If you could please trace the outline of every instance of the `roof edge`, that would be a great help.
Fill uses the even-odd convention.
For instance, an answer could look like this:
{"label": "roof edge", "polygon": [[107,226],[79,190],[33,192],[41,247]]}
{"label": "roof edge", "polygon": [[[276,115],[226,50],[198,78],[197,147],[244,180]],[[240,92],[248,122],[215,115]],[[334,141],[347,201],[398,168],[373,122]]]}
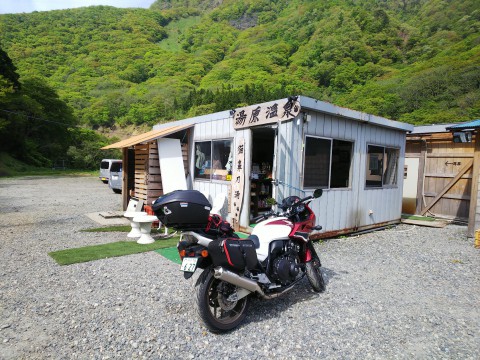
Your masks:
{"label": "roof edge", "polygon": [[409,132],[413,131],[414,127],[413,125],[385,118],[351,109],[342,107],[323,101],[303,96],[299,96],[299,99],[301,107],[309,109],[323,112],[355,120],[366,123],[369,123],[385,127]]}

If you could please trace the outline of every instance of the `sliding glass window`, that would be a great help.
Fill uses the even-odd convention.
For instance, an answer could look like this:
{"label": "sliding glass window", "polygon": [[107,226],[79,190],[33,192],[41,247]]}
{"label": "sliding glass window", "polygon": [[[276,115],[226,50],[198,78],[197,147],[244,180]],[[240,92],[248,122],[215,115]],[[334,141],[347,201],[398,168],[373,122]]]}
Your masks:
{"label": "sliding glass window", "polygon": [[353,144],[352,142],[348,141],[334,139],[330,139],[307,136],[305,142],[304,171],[304,188],[348,188],[350,185],[350,174]]}
{"label": "sliding glass window", "polygon": [[398,171],[399,149],[373,145],[368,145],[367,152],[367,161],[366,184],[366,188],[376,188],[396,186],[397,184]]}

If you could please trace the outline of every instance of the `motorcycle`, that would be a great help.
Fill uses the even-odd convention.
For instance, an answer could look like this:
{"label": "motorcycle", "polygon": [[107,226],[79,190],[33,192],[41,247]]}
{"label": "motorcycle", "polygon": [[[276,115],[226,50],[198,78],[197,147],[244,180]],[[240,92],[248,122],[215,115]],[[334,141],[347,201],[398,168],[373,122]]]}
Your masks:
{"label": "motorcycle", "polygon": [[255,295],[265,299],[273,299],[289,291],[306,276],[315,292],[323,292],[325,288],[320,259],[308,235],[315,230],[321,230],[322,226],[315,226],[315,215],[309,206],[310,202],[322,195],[322,189],[316,189],[313,194],[302,199],[296,196],[287,197],[279,204],[276,212],[272,210],[253,219],[257,223],[252,232],[246,239],[240,239],[227,222],[217,215],[206,214],[210,209],[209,203],[201,193],[193,190],[176,191],[159,198],[155,201],[153,208],[161,223],[182,231],[180,240],[177,247],[182,263],[180,268],[186,279],[190,278],[198,268],[203,270],[195,283],[197,309],[200,319],[211,332],[218,333],[232,330],[244,320],[251,296]]}

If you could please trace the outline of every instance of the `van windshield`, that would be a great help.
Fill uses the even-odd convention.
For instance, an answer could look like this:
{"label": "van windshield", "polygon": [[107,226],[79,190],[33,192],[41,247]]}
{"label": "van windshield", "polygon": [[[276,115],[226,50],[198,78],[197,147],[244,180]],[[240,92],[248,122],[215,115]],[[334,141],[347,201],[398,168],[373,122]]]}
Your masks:
{"label": "van windshield", "polygon": [[108,169],[109,167],[109,162],[105,161],[102,161],[100,167],[102,169]]}

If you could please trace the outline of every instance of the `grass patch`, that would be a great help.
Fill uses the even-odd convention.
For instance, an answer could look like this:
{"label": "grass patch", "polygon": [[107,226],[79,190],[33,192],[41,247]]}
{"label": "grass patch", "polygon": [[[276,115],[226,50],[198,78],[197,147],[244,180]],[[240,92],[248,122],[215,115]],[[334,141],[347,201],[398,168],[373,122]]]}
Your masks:
{"label": "grass patch", "polygon": [[[132,226],[128,225],[113,225],[111,226],[107,226],[95,228],[79,230],[82,232],[130,232]],[[159,229],[153,228],[151,230],[151,234],[164,234],[165,231],[164,228]],[[169,234],[176,232],[174,231],[176,230],[171,229],[168,230]]]}
{"label": "grass patch", "polygon": [[[82,232],[129,232],[131,229],[130,225],[113,225],[115,226],[111,226],[95,228],[80,230]],[[153,231],[155,229],[152,229],[152,233]]]}
{"label": "grass patch", "polygon": [[168,51],[177,52],[181,50],[181,42],[180,40],[183,34],[190,28],[200,22],[201,18],[200,16],[191,16],[189,17],[170,22],[167,26],[163,27],[167,32],[167,38],[162,40],[158,44],[161,48]]}
{"label": "grass patch", "polygon": [[6,153],[2,152],[0,155],[0,177],[32,176],[63,176],[67,175],[84,176],[98,176],[99,170],[85,170],[65,169],[41,168],[26,164],[20,161],[15,159]]}
{"label": "grass patch", "polygon": [[164,240],[158,240],[151,244],[137,244],[136,241],[123,241],[99,245],[88,246],[79,248],[69,249],[51,252],[48,255],[52,257],[59,265],[68,265],[78,263],[86,262],[113,257],[123,256],[133,254],[157,250],[163,248],[171,247],[177,244],[179,240],[179,236]]}

